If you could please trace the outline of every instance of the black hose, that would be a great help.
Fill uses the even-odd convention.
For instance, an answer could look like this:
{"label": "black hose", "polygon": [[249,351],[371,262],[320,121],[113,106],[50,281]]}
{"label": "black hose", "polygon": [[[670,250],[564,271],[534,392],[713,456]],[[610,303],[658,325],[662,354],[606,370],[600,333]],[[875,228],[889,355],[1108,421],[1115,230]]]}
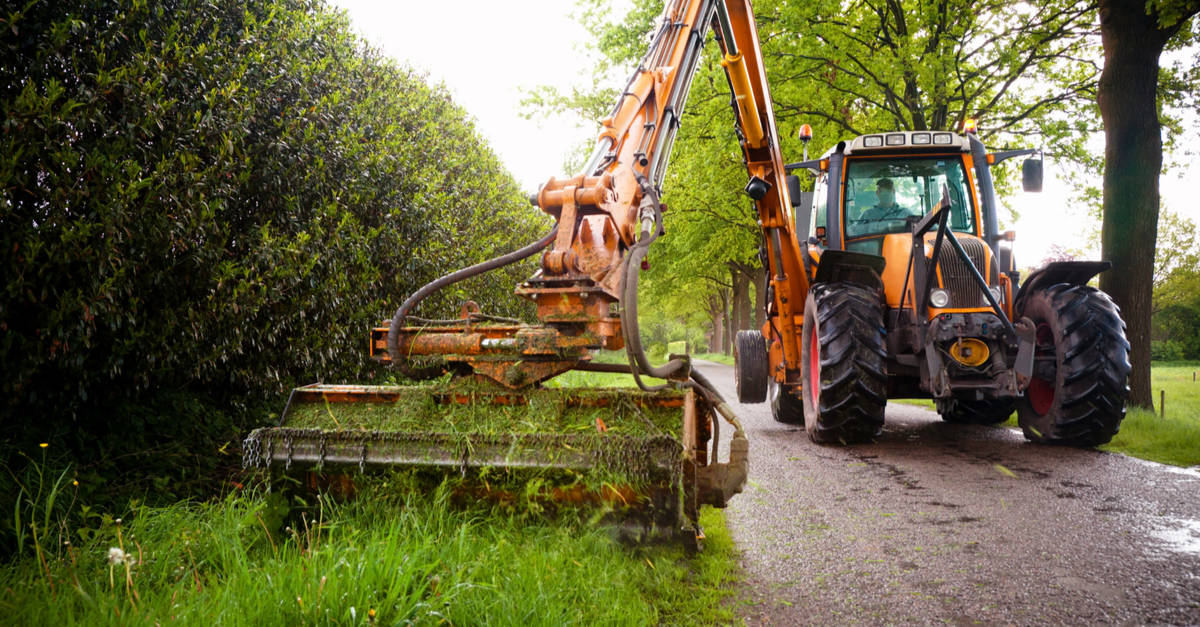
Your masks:
{"label": "black hose", "polygon": [[[654,225],[651,231],[643,230],[634,245],[630,247],[620,287],[622,307],[621,314],[621,325],[630,372],[639,388],[646,391],[656,391],[669,387],[671,383],[655,386],[647,386],[640,378],[641,374],[664,379],[671,379],[683,371],[687,371],[691,380],[683,385],[693,388],[707,400],[716,412],[722,415],[735,426],[735,437],[743,434],[742,426],[730,407],[710,381],[700,373],[690,369],[690,361],[673,359],[658,367],[652,367],[642,345],[637,312],[639,267],[650,246],[662,231],[662,213],[657,191],[646,177],[638,173],[637,178],[643,194],[644,204],[652,209],[654,214]],[[719,430],[714,436],[714,441],[719,441]]]}
{"label": "black hose", "polygon": [[388,352],[393,364],[400,367],[399,344],[399,332],[407,316],[416,305],[431,294],[444,287],[486,272],[524,259],[543,249],[552,242],[557,233],[558,225],[557,222],[550,232],[539,240],[520,249],[443,276],[425,285],[412,295],[398,308],[389,325],[387,344]]}
{"label": "black hose", "polygon": [[670,379],[688,368],[688,361],[675,359],[657,367],[651,365],[642,345],[637,310],[637,291],[640,266],[650,246],[657,238],[662,230],[662,214],[656,191],[645,176],[639,174],[638,178],[644,197],[648,197],[654,212],[654,226],[649,232],[643,231],[638,240],[629,250],[620,288],[622,305],[621,318],[622,333],[630,366],[636,383],[642,390],[651,391],[663,389],[670,385],[648,386],[641,381],[639,374],[643,374],[657,378]]}

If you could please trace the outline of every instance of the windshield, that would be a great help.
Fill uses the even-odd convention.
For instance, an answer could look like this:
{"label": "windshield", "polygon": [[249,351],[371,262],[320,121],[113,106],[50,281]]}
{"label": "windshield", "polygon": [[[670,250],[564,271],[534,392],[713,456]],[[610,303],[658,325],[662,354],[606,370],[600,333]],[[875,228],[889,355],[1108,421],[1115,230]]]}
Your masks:
{"label": "windshield", "polygon": [[847,238],[867,237],[880,234],[911,231],[905,220],[913,216],[920,217],[932,211],[941,201],[943,185],[947,188],[951,199],[950,228],[962,232],[975,232],[975,210],[967,188],[962,160],[955,157],[918,158],[853,160],[847,163],[845,195],[845,221]]}

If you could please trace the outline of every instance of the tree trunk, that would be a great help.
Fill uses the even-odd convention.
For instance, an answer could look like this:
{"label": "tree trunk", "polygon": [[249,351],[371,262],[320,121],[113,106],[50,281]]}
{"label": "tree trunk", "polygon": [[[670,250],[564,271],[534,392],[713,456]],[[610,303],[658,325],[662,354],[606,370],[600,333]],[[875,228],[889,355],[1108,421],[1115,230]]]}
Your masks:
{"label": "tree trunk", "polygon": [[1113,269],[1101,275],[1100,285],[1120,306],[1131,348],[1130,405],[1152,408],[1150,380],[1150,320],[1157,223],[1160,203],[1158,183],[1162,162],[1162,147],[1157,108],[1157,83],[1160,55],[1164,45],[1177,28],[1167,32],[1158,28],[1156,12],[1147,15],[1145,0],[1103,0],[1099,7],[1105,62],[1098,86],[1098,102],[1104,124],[1106,141],[1103,188],[1102,256],[1113,264]]}
{"label": "tree trunk", "polygon": [[749,291],[752,277],[746,272],[739,268],[731,269],[733,334],[740,330],[749,329],[751,322],[751,303]]}
{"label": "tree trunk", "polygon": [[720,348],[720,352],[727,355],[731,354],[733,332],[733,325],[730,307],[731,291],[729,288],[720,288],[719,294],[723,327],[722,340]]}
{"label": "tree trunk", "polygon": [[725,309],[724,300],[719,293],[710,295],[708,303],[709,304],[708,311],[711,322],[711,329],[709,335],[709,350],[715,352],[723,352],[725,324],[724,309]]}

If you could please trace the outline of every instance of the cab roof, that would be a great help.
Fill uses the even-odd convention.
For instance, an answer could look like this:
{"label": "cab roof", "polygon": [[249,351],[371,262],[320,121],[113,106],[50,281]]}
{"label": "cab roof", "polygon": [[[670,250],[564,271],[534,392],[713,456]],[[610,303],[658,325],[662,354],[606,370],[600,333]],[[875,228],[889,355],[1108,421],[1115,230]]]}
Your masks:
{"label": "cab roof", "polygon": [[[861,135],[848,142],[844,150],[844,155],[863,154],[897,154],[932,152],[960,152],[969,153],[971,149],[969,139],[962,135],[947,131],[891,131]],[[823,157],[827,157],[832,154],[835,148],[831,148]]]}

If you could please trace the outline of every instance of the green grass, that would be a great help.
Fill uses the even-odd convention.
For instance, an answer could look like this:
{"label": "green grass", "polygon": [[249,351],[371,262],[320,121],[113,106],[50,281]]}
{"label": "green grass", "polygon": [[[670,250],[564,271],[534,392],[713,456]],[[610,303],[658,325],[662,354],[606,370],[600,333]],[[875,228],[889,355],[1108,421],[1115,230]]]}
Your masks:
{"label": "green grass", "polygon": [[722,353],[717,353],[709,352],[692,355],[693,359],[698,359],[721,363],[727,365],[734,365],[734,357],[731,355],[726,355]]}
{"label": "green grass", "polygon": [[1156,406],[1161,398],[1160,391],[1165,391],[1165,416],[1143,409],[1130,409],[1116,437],[1101,449],[1121,453],[1162,463],[1184,466],[1200,465],[1200,381],[1192,382],[1193,373],[1200,373],[1200,362],[1158,362],[1152,365],[1152,392]]}
{"label": "green grass", "polygon": [[[107,518],[91,533],[58,528],[75,542],[67,546],[61,537],[48,538],[0,569],[0,612],[7,624],[245,624],[583,624],[709,624],[733,620],[727,601],[735,575],[734,547],[719,512],[706,509],[700,517],[708,535],[705,551],[695,556],[676,546],[627,547],[581,516],[546,517],[484,505],[455,506],[445,485],[431,494],[418,491],[398,473],[344,505],[325,501],[302,519],[284,520],[283,498],[253,491],[208,503],[184,503],[162,508],[137,507],[121,521]],[[109,558],[121,550],[133,563]]]}

